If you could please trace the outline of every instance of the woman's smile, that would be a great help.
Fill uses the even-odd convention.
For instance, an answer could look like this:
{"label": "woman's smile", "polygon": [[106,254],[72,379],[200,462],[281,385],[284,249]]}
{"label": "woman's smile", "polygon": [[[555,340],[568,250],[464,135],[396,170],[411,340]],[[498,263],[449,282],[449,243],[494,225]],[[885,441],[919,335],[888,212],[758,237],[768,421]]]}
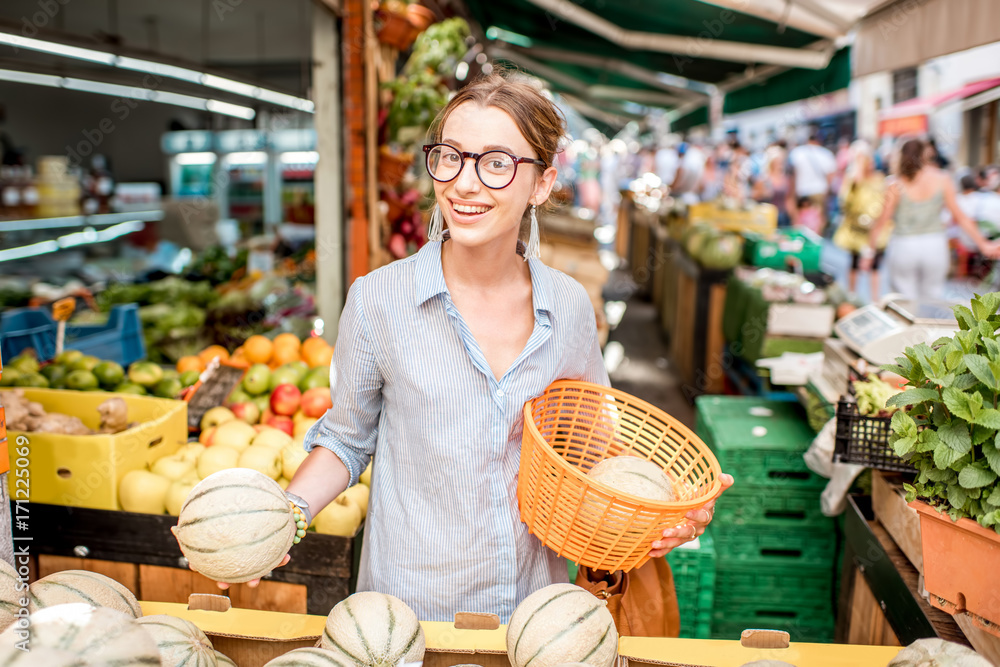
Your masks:
{"label": "woman's smile", "polygon": [[480,202],[474,202],[463,200],[449,199],[449,203],[451,204],[452,218],[456,222],[464,224],[470,224],[479,220],[494,207]]}

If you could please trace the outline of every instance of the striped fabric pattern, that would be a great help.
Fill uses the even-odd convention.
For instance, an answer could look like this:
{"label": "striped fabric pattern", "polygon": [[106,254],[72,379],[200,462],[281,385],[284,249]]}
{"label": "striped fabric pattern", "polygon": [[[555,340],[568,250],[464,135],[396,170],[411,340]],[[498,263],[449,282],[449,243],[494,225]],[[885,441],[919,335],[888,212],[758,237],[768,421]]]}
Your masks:
{"label": "striped fabric pattern", "polygon": [[305,436],[306,448],[327,447],[346,464],[353,485],[376,452],[357,589],[393,594],[408,604],[422,621],[451,621],[456,611],[498,613],[505,624],[519,602],[537,589],[567,580],[565,561],[541,545],[520,520],[516,496],[524,404],[558,378],[580,379],[609,386],[599,346],[593,307],[583,287],[570,277],[530,258],[535,327],[523,351],[498,383],[475,339],[453,304],[442,273],[440,241],[426,244],[418,253],[359,278],[351,287],[341,320],[334,361],[337,381],[332,391],[333,407]]}

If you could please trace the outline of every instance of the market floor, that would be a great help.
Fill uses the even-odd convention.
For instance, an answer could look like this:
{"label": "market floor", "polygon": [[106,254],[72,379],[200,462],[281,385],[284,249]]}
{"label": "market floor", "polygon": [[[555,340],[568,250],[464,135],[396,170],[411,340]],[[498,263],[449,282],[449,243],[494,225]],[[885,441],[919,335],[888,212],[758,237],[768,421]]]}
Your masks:
{"label": "market floor", "polygon": [[621,319],[610,333],[604,356],[613,387],[651,403],[688,426],[694,429],[694,410],[682,393],[680,383],[669,360],[668,349],[660,332],[658,314],[653,304],[635,295],[636,286],[627,271],[616,270],[611,273],[604,292],[611,323],[620,315]]}

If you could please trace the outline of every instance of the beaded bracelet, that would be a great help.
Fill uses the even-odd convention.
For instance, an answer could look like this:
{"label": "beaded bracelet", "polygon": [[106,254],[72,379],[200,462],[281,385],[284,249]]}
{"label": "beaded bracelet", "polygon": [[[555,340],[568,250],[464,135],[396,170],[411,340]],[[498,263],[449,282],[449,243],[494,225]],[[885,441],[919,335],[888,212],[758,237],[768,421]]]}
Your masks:
{"label": "beaded bracelet", "polygon": [[307,525],[305,516],[300,508],[290,501],[289,504],[295,517],[297,530],[292,544],[297,544],[305,537]]}

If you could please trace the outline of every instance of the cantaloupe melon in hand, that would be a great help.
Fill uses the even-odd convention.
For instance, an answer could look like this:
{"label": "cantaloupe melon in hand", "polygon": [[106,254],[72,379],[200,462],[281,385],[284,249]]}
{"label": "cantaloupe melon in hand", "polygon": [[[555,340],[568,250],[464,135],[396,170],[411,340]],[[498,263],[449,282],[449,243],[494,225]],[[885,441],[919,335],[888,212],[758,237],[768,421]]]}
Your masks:
{"label": "cantaloupe melon in hand", "polygon": [[[51,650],[64,651],[74,654],[88,667],[115,665],[126,665],[130,667],[162,667],[160,652],[154,639],[133,617],[110,608],[92,606],[85,603],[59,604],[39,610],[29,617],[31,632],[30,642],[31,656],[37,650]],[[16,623],[0,634],[0,646],[10,647],[23,639],[16,634],[17,627]],[[44,661],[31,664],[49,666]]]}
{"label": "cantaloupe melon in hand", "polygon": [[275,658],[268,662],[264,667],[347,667],[341,654],[322,648],[310,647],[295,649]]}
{"label": "cantaloupe melon in hand", "polygon": [[142,617],[141,608],[136,598],[129,589],[114,579],[98,573],[82,570],[66,570],[51,574],[36,581],[30,585],[31,598],[28,611],[32,613],[41,609],[69,603],[85,603],[93,606],[111,608],[136,618]]}
{"label": "cantaloupe melon in hand", "polygon": [[425,640],[423,631],[414,612],[404,603],[394,596],[375,592],[361,592],[350,596],[336,605],[329,614],[320,647],[333,652],[344,665],[364,667],[394,667],[400,663],[422,662],[425,650]]}
{"label": "cantaloupe melon in hand", "polygon": [[575,662],[585,663],[591,667],[611,667],[617,655],[618,635],[614,621],[604,602],[582,588],[567,583],[551,585],[534,592],[522,601],[515,610],[508,625],[506,643],[509,661],[513,667],[550,667]]}
{"label": "cantaloupe melon in hand", "polygon": [[0,558],[0,631],[6,628],[15,620],[18,610],[22,608],[21,601],[30,598],[27,584],[21,581],[13,566],[4,559]]}
{"label": "cantaloupe melon in hand", "polygon": [[154,638],[160,651],[162,661],[165,666],[202,667],[218,667],[215,651],[210,641],[202,630],[188,620],[161,614],[144,617],[138,620],[145,630]]}
{"label": "cantaloupe melon in hand", "polygon": [[198,483],[190,493],[180,511],[177,526],[171,529],[192,569],[216,581],[231,583],[241,583],[262,577],[277,567],[293,543],[297,530],[293,512],[280,486],[273,480],[258,472],[241,467],[216,472]]}
{"label": "cantaloupe melon in hand", "polygon": [[603,460],[591,469],[588,474],[592,479],[615,489],[638,497],[661,502],[673,502],[676,498],[672,483],[662,469],[652,462],[633,456],[618,456]]}

